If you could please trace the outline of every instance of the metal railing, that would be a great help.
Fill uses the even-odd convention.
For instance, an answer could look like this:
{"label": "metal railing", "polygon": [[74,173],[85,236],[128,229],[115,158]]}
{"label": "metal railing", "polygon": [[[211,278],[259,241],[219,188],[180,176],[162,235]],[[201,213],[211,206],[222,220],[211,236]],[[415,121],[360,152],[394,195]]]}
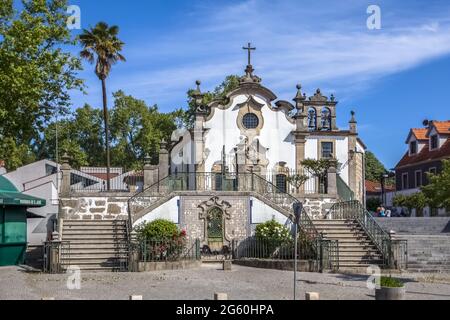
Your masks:
{"label": "metal railing", "polygon": [[72,192],[83,193],[114,192],[135,193],[143,190],[144,180],[143,171],[132,171],[124,173],[122,168],[111,168],[109,183],[110,181],[110,189],[107,191],[107,179],[106,168],[85,167],[78,170],[71,169],[70,180],[70,188]]}
{"label": "metal railing", "polygon": [[343,201],[351,201],[355,200],[355,195],[354,193],[344,180],[339,176],[341,175],[337,175],[336,179],[337,187],[337,191],[338,195],[342,202]]}
{"label": "metal railing", "polygon": [[70,242],[66,241],[54,241],[50,242],[45,242],[43,248],[43,273],[57,274],[65,272],[65,265],[66,259],[70,259]]}
{"label": "metal railing", "polygon": [[135,222],[135,218],[139,213],[151,207],[174,192],[191,191],[232,192],[253,192],[261,196],[276,205],[289,212],[291,212],[294,203],[299,200],[289,194],[282,191],[275,185],[256,174],[249,173],[235,174],[207,173],[178,173],[170,175],[136,195],[130,198],[128,202],[128,206],[131,226]]}
{"label": "metal railing", "polygon": [[357,221],[382,255],[383,257],[384,265],[387,267],[394,265],[393,260],[393,249],[399,251],[395,253],[397,265],[402,266],[406,265],[401,261],[407,261],[407,245],[394,245],[395,241],[391,239],[390,235],[379,225],[367,209],[358,201],[349,201],[347,202],[343,202],[333,205],[326,217],[326,219],[342,220],[352,220]]}
{"label": "metal railing", "polygon": [[167,239],[160,240],[154,239],[156,240],[144,240],[133,243],[134,250],[138,252],[137,258],[139,262],[169,262],[191,260],[201,260],[200,245],[200,240],[196,240],[191,243],[187,243],[185,239],[165,240]]}
{"label": "metal railing", "polygon": [[[293,239],[289,241],[269,241],[252,237],[241,241],[233,241],[232,247],[233,255],[233,259],[254,259],[269,260],[292,261],[295,257],[295,244]],[[338,270],[339,266],[338,246],[338,242],[334,240],[328,240],[320,238],[312,240],[305,238],[303,233],[299,233],[298,244],[297,259],[302,260],[313,261],[314,271],[321,272],[324,270]]]}
{"label": "metal railing", "polygon": [[[140,214],[147,212],[150,208],[166,198],[175,192],[190,191],[252,192],[263,198],[277,207],[290,214],[291,224],[294,216],[293,211],[294,204],[301,202],[292,195],[281,190],[275,185],[257,174],[251,173],[234,174],[230,173],[176,173],[168,176],[128,200],[128,211],[130,229],[137,220]],[[320,257],[322,245],[334,246],[319,234],[309,216],[304,209],[299,222],[299,234],[301,238],[305,239],[316,258]],[[335,259],[330,258],[330,264],[332,270],[338,268],[338,264]],[[321,253],[335,252],[332,250],[326,250]]]}

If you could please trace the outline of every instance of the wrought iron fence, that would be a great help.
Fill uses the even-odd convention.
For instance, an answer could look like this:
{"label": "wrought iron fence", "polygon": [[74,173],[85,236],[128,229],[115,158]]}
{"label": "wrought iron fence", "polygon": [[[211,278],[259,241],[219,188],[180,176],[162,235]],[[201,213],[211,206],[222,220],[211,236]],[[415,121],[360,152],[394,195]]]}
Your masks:
{"label": "wrought iron fence", "polygon": [[178,173],[170,175],[129,199],[128,204],[129,212],[131,216],[130,221],[132,225],[137,215],[140,211],[150,207],[169,195],[174,192],[188,191],[237,192],[254,192],[275,204],[288,211],[292,211],[292,205],[299,200],[289,194],[282,191],[278,187],[257,174],[247,173],[232,174],[212,173]]}
{"label": "wrought iron fence", "polygon": [[43,272],[45,273],[56,274],[65,272],[65,268],[67,260],[70,256],[70,242],[66,241],[54,241],[50,242],[45,242],[43,248]]}
{"label": "wrought iron fence", "polygon": [[[232,249],[233,253],[233,259],[254,259],[271,260],[292,261],[295,257],[295,241],[269,241],[252,237],[241,241],[233,241]],[[321,239],[316,239],[312,241],[303,237],[305,235],[299,234],[298,242],[297,257],[298,260],[304,260],[313,261],[314,271],[335,270],[339,269],[338,254],[338,245],[337,241]]]}
{"label": "wrought iron fence", "polygon": [[78,170],[71,170],[70,180],[71,192],[88,193],[105,192],[109,191],[116,192],[121,192],[134,193],[143,191],[144,179],[143,171],[132,171],[124,173],[122,168],[111,168],[109,179],[110,187],[108,191],[107,184],[107,177],[106,168],[83,167]]}
{"label": "wrought iron fence", "polygon": [[187,244],[186,240],[176,240],[145,240],[136,242],[132,244],[132,248],[137,254],[138,262],[170,262],[188,260],[201,260],[200,245],[200,239]]}
{"label": "wrought iron fence", "polygon": [[355,195],[354,193],[344,180],[339,176],[341,175],[337,175],[337,181],[336,179],[337,185],[337,191],[338,195],[342,202],[343,201],[352,201],[355,199]]}
{"label": "wrought iron fence", "polygon": [[[236,191],[253,192],[269,201],[280,209],[285,211],[293,219],[293,210],[294,204],[299,203],[298,199],[285,192],[272,183],[257,174],[251,173],[234,174],[232,173],[179,173],[168,176],[146,189],[142,192],[130,198],[128,202],[129,226],[133,225],[136,220],[152,206],[156,204],[174,192],[181,191]],[[307,241],[311,247],[316,258],[319,257],[322,244],[316,241],[324,241],[306,212],[304,210],[299,223],[300,233],[301,237]],[[331,262],[334,270],[336,262],[331,258]]]}

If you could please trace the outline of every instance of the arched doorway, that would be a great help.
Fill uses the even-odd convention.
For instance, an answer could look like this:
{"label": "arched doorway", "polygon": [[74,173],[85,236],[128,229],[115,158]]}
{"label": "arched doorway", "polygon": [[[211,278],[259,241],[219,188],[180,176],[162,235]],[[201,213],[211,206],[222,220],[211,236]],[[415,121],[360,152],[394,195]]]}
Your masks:
{"label": "arched doorway", "polygon": [[219,251],[223,248],[224,242],[224,213],[222,209],[218,207],[213,207],[208,211],[207,218],[207,235],[208,245],[212,251]]}

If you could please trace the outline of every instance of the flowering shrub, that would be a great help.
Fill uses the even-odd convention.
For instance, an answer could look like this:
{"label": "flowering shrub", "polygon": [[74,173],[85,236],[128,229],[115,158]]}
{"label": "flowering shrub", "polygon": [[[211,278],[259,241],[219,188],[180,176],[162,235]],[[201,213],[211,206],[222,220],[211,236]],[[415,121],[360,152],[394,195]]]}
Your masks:
{"label": "flowering shrub", "polygon": [[141,248],[142,259],[149,261],[174,260],[178,260],[181,256],[186,246],[186,237],[187,235],[185,230],[180,231],[175,223],[167,220],[160,219],[149,223],[144,223],[136,227],[135,230],[137,234],[137,238],[140,244]]}
{"label": "flowering shrub", "polygon": [[256,238],[259,240],[278,243],[282,243],[289,242],[293,240],[293,238],[289,230],[285,227],[279,223],[274,220],[272,220],[262,224],[259,224],[256,228]]}

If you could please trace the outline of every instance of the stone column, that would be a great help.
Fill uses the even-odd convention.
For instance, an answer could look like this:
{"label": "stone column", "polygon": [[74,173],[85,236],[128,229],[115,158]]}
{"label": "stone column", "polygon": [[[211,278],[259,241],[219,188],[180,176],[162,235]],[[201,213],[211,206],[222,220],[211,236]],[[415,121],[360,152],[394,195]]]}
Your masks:
{"label": "stone column", "polygon": [[355,114],[352,110],[352,117],[349,123],[349,127],[350,133],[348,139],[349,145],[348,149],[349,153],[349,161],[348,165],[349,175],[349,186],[351,190],[355,193],[355,196],[358,200],[360,197],[359,186],[358,182],[362,179],[358,176],[358,162],[357,143],[357,139],[358,135],[357,130],[357,123],[355,119]]}
{"label": "stone column", "polygon": [[69,196],[71,191],[71,167],[69,163],[70,158],[66,152],[62,157],[61,174],[62,172],[62,181],[60,191],[60,195],[63,196]]}
{"label": "stone column", "polygon": [[327,181],[328,179],[327,192],[328,196],[333,198],[337,198],[337,172],[336,168],[332,167],[328,169],[328,174]]}
{"label": "stone column", "polygon": [[204,148],[205,150],[204,133],[204,128],[205,118],[203,114],[196,114],[196,118],[194,130],[194,157],[193,161],[195,165],[196,187],[198,191],[203,191],[206,187],[206,183],[205,179],[210,178],[203,174],[206,172],[205,163],[206,158],[204,160],[205,155]]}
{"label": "stone column", "polygon": [[[305,95],[301,91],[301,85],[297,85],[298,92],[294,99],[295,105],[297,112],[294,118],[296,122],[296,128],[293,133],[295,141],[296,157],[295,168],[296,174],[303,174],[303,168],[302,163],[305,159],[306,138],[309,134],[308,125],[308,116],[306,108],[304,102],[306,99]],[[302,185],[298,191],[300,194],[304,194],[304,186]]]}
{"label": "stone column", "polygon": [[159,181],[157,181],[158,177],[158,170],[159,166],[151,165],[150,158],[149,154],[148,156],[147,154],[144,160],[144,166],[143,170],[144,174],[144,189],[145,189],[153,185]]}
{"label": "stone column", "polygon": [[159,181],[160,181],[165,178],[168,177],[169,173],[170,166],[169,161],[169,153],[167,149],[167,143],[163,140],[161,144],[159,155],[159,164],[158,168],[159,174]]}

